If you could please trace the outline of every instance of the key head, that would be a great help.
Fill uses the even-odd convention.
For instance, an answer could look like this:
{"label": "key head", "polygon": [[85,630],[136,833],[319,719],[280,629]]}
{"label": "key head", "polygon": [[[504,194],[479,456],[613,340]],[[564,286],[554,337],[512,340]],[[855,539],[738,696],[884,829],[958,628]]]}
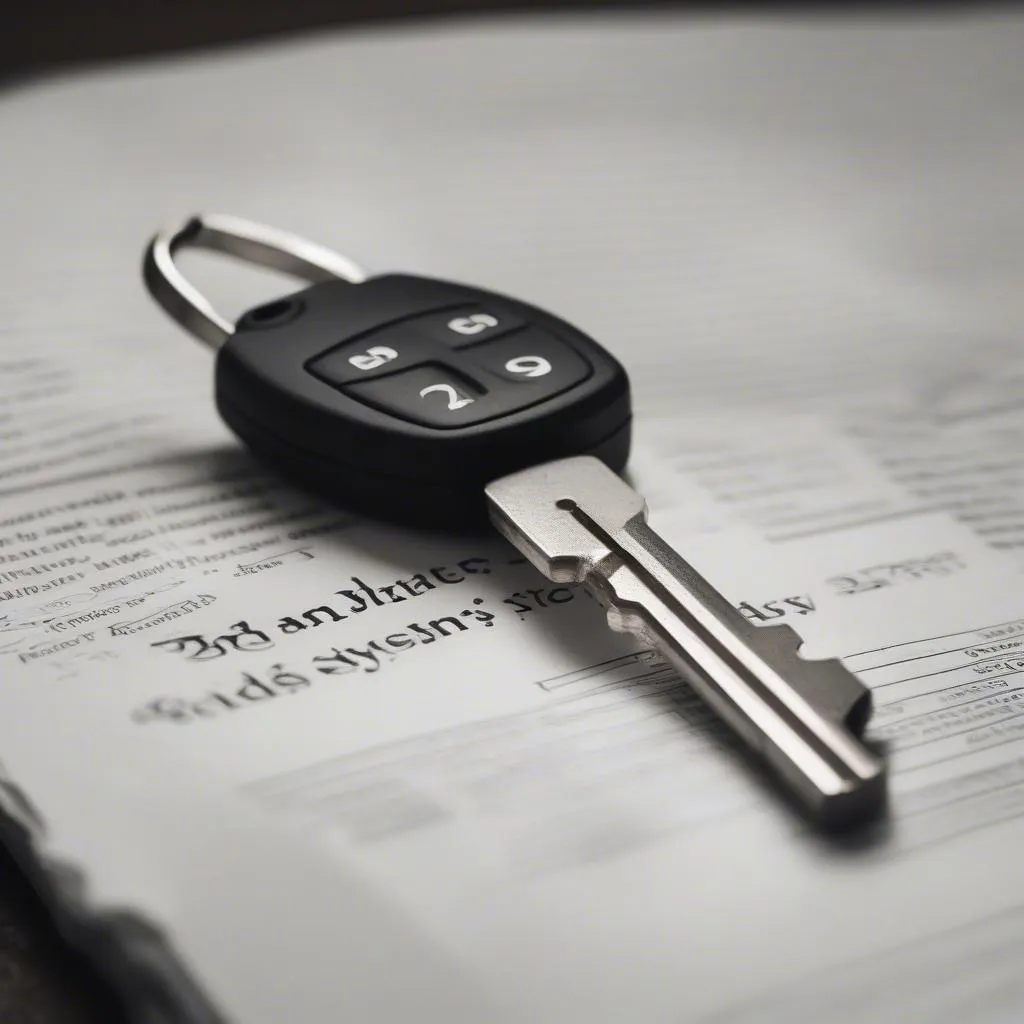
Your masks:
{"label": "key head", "polygon": [[574,455],[592,455],[619,472],[629,455],[631,412],[628,378],[622,366],[593,340],[563,320],[517,300],[464,285],[405,275],[386,275],[355,285],[339,281],[321,284],[246,312],[216,357],[216,403],[222,418],[255,454],[293,480],[356,513],[415,526],[460,529],[487,524],[484,486],[494,479],[541,462]]}

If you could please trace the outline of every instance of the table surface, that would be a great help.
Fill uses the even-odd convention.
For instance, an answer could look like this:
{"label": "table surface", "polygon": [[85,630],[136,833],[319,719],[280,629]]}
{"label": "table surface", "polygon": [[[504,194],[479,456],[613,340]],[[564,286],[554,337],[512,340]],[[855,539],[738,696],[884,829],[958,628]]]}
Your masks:
{"label": "table surface", "polygon": [[120,1024],[124,1019],[115,997],[63,942],[50,924],[41,904],[9,856],[0,850],[0,1021],[16,1024]]}

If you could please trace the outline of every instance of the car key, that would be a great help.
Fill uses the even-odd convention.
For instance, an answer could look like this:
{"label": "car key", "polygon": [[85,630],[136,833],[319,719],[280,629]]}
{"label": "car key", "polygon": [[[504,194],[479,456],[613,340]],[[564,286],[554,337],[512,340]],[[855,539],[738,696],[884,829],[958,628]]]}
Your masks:
{"label": "car key", "polygon": [[[628,379],[621,365],[592,339],[559,318],[509,297],[458,284],[403,274],[368,277],[352,260],[293,235],[240,219],[220,215],[191,218],[181,229],[157,234],[145,252],[144,277],[151,294],[176,321],[216,350],[215,399],[223,420],[259,456],[296,481],[358,513],[419,526],[461,528],[489,519],[549,580],[581,583],[607,608],[610,627],[633,634],[661,653],[777,777],[810,815],[825,825],[843,825],[877,814],[885,805],[885,762],[863,740],[872,694],[839,660],[804,660],[797,633],[786,625],[754,627],[648,525],[646,503],[619,475],[629,454],[631,413]],[[184,246],[213,249],[316,282],[306,289],[247,311],[233,326],[182,276],[173,257]]]}

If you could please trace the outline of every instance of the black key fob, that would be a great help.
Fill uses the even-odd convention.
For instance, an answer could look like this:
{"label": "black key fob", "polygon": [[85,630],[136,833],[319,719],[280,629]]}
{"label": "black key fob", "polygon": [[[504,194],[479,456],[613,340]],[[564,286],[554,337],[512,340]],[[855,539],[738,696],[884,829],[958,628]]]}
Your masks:
{"label": "black key fob", "polygon": [[[365,278],[352,262],[295,237],[232,217],[196,217],[177,235],[157,235],[146,252],[145,277],[152,294],[173,317],[216,348],[215,395],[220,416],[254,453],[291,479],[356,513],[419,526],[462,528],[487,522],[483,487],[493,479],[540,462],[573,455],[593,454],[617,472],[626,465],[630,443],[631,409],[628,379],[622,366],[591,338],[561,319],[517,300],[464,285],[406,275]],[[322,281],[301,291],[247,311],[232,328],[209,309],[173,264],[173,253],[183,245],[204,246]]]}

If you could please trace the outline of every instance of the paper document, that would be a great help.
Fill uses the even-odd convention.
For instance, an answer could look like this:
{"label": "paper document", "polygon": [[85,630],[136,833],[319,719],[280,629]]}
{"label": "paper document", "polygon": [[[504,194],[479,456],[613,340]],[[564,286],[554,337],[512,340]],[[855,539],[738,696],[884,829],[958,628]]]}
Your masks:
{"label": "paper document", "polygon": [[[507,20],[416,31],[375,30],[75,76],[9,91],[0,105],[5,282],[0,305],[0,793],[5,837],[75,941],[114,977],[139,1019],[270,1024],[292,1021],[570,1022],[1012,1020],[1022,1012],[1024,785],[1024,626],[1020,256],[1022,144],[1012,132],[1024,94],[1020,16],[800,26],[659,16]],[[144,296],[137,265],[155,228],[198,210],[233,212],[306,234],[372,265],[465,280],[546,306],[593,334],[627,365],[635,386],[636,442],[628,470],[658,529],[755,625],[792,624],[808,658],[840,657],[873,691],[870,739],[887,750],[892,812],[857,835],[827,838],[810,829],[676,674],[634,639],[608,630],[603,609],[580,588],[547,582],[498,537],[427,534],[370,523],[292,487],[240,447],[213,411],[211,355],[172,327]],[[231,314],[283,287],[196,259],[187,270]]]}

